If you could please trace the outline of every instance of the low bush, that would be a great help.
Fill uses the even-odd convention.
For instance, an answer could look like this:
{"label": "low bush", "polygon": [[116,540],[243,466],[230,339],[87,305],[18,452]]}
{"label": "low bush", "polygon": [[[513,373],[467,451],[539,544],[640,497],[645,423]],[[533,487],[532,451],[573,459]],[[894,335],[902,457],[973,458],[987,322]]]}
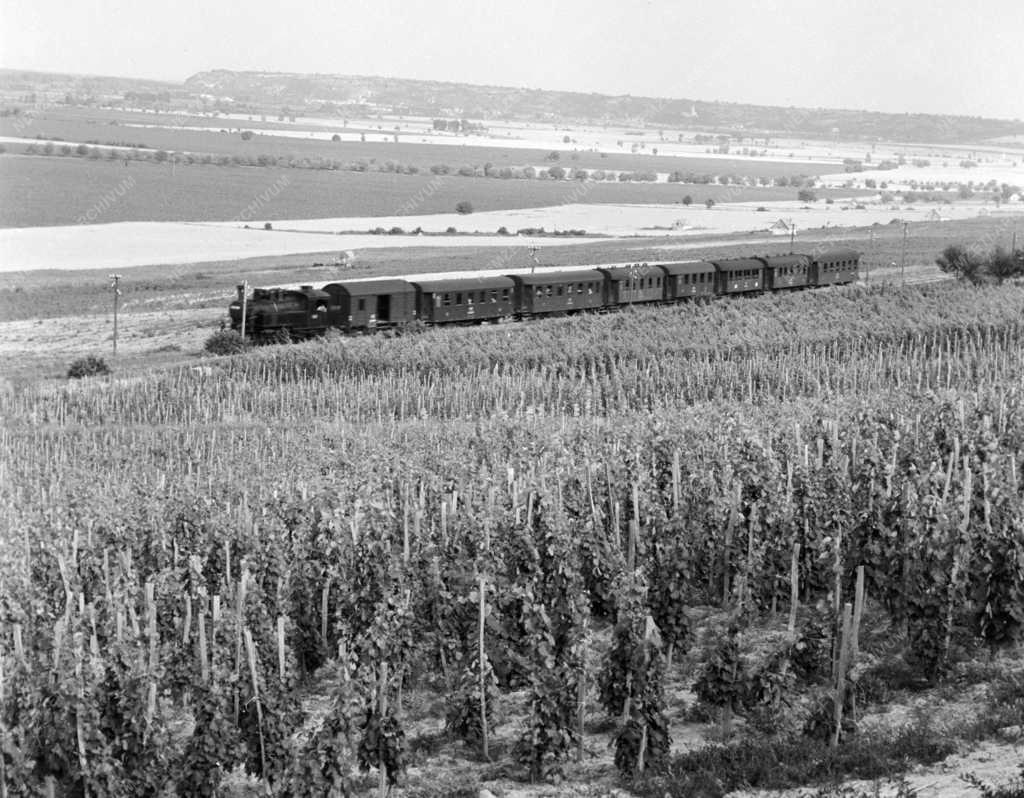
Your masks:
{"label": "low bush", "polygon": [[214,355],[231,355],[243,352],[251,347],[250,341],[234,330],[219,330],[209,337],[204,344],[204,351]]}
{"label": "low bush", "polygon": [[103,358],[91,355],[77,359],[71,363],[67,373],[68,379],[78,379],[86,377],[109,374],[111,370]]}

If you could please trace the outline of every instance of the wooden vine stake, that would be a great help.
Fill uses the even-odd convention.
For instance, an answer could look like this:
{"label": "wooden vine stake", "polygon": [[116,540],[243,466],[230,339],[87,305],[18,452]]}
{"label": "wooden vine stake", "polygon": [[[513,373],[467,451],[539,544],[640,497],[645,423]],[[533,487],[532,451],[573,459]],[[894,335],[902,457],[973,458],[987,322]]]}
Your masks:
{"label": "wooden vine stake", "polygon": [[285,641],[285,616],[279,616],[277,620],[277,639],[278,655],[279,677],[283,683],[285,677],[286,654]]}
{"label": "wooden vine stake", "polygon": [[[7,786],[6,767],[6,760],[4,756],[0,756],[0,798],[7,798],[8,794]],[[0,655],[0,706],[5,706],[4,676],[3,665],[3,657]]]}
{"label": "wooden vine stake", "polygon": [[486,577],[481,573],[478,585],[479,598],[478,653],[481,725],[482,735],[482,748],[484,759],[490,762],[486,704],[487,700],[486,687],[485,623],[486,611]]}
{"label": "wooden vine stake", "polygon": [[[378,692],[379,723],[383,724],[387,716],[387,695],[388,663],[386,659],[380,665],[380,678]],[[382,748],[384,744],[383,735],[379,736],[378,751],[379,775],[379,790],[381,798],[386,798],[388,791],[387,766]]]}
{"label": "wooden vine stake", "polygon": [[794,635],[796,630],[796,622],[797,612],[799,605],[799,559],[801,547],[801,543],[795,543],[793,547],[790,575],[790,610],[787,630],[790,635]]}
{"label": "wooden vine stake", "polygon": [[209,680],[209,674],[207,638],[205,616],[205,606],[198,616],[198,644],[201,675],[203,684],[208,684]]}
{"label": "wooden vine stake", "polygon": [[328,623],[329,601],[329,596],[332,578],[328,577],[324,584],[321,595],[321,639],[325,651],[327,650],[328,638]]}
{"label": "wooden vine stake", "polygon": [[258,678],[255,645],[250,631],[247,626],[244,630],[244,637],[252,684],[253,694],[257,712],[257,719],[260,750],[261,772],[266,773],[266,761],[265,744],[263,730],[263,713],[258,688]]}
{"label": "wooden vine stake", "polygon": [[842,722],[847,672],[850,661],[850,648],[852,633],[852,606],[848,601],[844,606],[843,611],[842,632],[837,669],[835,679],[834,708],[834,729],[831,743],[832,747],[837,747],[839,743]]}

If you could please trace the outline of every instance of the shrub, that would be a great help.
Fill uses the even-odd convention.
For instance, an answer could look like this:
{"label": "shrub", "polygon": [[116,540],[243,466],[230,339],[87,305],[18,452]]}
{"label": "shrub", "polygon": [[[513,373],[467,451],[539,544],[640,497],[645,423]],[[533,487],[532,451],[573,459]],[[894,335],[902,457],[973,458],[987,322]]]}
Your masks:
{"label": "shrub", "polygon": [[253,137],[253,132],[250,130],[246,130],[241,132],[241,139],[245,141],[251,140]]}
{"label": "shrub", "polygon": [[450,226],[444,231],[448,234],[456,234],[457,232],[456,228],[454,226]]}
{"label": "shrub", "polygon": [[67,373],[68,379],[80,379],[84,377],[109,374],[111,370],[103,358],[91,355],[77,359],[71,363]]}
{"label": "shrub", "polygon": [[231,355],[243,352],[250,348],[251,342],[235,330],[219,330],[209,337],[204,344],[204,350],[210,354],[219,355]]}
{"label": "shrub", "polygon": [[472,204],[468,201],[464,200],[457,203],[455,207],[456,212],[460,214],[470,214],[473,212],[473,208]]}
{"label": "shrub", "polygon": [[265,222],[263,228],[265,230],[272,230],[272,223],[270,222]]}

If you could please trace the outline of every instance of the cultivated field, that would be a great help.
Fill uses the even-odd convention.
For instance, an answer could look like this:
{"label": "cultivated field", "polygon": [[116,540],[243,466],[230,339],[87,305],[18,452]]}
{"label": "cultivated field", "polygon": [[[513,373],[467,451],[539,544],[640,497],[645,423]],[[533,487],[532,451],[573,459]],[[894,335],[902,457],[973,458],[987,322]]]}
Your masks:
{"label": "cultivated field", "polygon": [[[0,227],[23,227],[76,224],[97,203],[129,178],[132,182],[130,192],[88,222],[101,223],[121,221],[225,221],[239,218],[262,225],[265,220],[357,216],[385,216],[453,212],[458,201],[468,201],[478,211],[548,206],[585,199],[589,203],[674,204],[689,194],[697,205],[707,200],[768,202],[796,198],[795,189],[638,183],[577,183],[570,181],[520,180],[384,173],[250,167],[192,166],[131,162],[127,168],[119,161],[37,156],[26,157],[0,154]],[[831,194],[844,197],[856,192],[842,191]],[[246,212],[255,201],[256,209]]]}
{"label": "cultivated field", "polygon": [[489,791],[506,797],[721,794],[742,788],[818,788],[856,777],[870,790],[906,775],[923,795],[981,795],[958,777],[963,769],[1000,782],[1013,776],[1024,715],[1019,573],[1000,566],[1024,558],[1019,530],[1024,348],[1020,287],[853,288],[489,328],[316,342],[176,368],[67,385],[10,386],[0,397],[0,512],[3,518],[5,783],[43,790],[44,774],[56,775],[55,789],[228,795],[294,794],[343,788],[358,795],[436,796]]}

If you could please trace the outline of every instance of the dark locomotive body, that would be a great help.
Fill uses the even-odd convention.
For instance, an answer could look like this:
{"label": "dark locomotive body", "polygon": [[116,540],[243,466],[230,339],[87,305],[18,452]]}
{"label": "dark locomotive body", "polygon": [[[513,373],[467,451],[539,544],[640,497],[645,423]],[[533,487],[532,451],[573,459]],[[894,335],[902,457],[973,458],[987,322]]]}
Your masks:
{"label": "dark locomotive body", "polygon": [[403,327],[418,321],[430,325],[481,323],[592,311],[615,310],[625,306],[730,296],[754,295],[766,291],[787,291],[846,284],[858,280],[860,253],[846,248],[812,255],[798,254],[766,257],[553,270],[524,274],[447,277],[424,275],[408,281],[395,278],[342,281],[325,285],[322,291],[306,285],[298,289],[256,289],[244,303],[240,286],[238,299],[229,307],[232,329],[241,331],[244,304],[245,334],[256,339],[304,338],[320,334],[333,327],[350,334]]}

